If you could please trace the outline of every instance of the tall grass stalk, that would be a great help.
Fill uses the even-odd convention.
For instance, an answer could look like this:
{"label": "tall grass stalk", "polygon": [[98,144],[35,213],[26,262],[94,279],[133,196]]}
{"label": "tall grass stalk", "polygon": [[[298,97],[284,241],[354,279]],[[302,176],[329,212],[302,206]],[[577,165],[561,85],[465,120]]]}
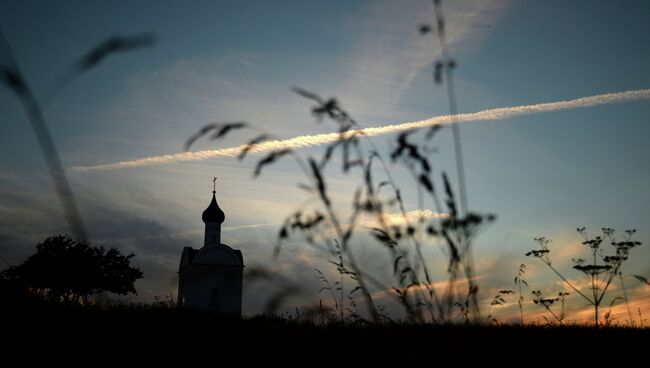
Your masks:
{"label": "tall grass stalk", "polygon": [[4,49],[7,60],[0,62],[0,79],[17,97],[25,110],[47,166],[61,204],[64,214],[72,233],[79,239],[88,239],[87,232],[73,192],[68,180],[57,149],[47,124],[42,108],[49,102],[80,74],[93,68],[109,55],[118,52],[128,51],[153,44],[153,37],[148,34],[129,37],[111,37],[92,48],[57,78],[55,83],[48,87],[40,100],[35,95],[23,75],[15,58],[9,43],[0,28],[0,48]]}

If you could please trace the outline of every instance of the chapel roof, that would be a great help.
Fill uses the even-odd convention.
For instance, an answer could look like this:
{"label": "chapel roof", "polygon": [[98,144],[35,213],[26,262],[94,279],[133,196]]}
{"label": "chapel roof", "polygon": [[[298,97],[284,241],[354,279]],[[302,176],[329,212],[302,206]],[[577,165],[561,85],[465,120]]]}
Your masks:
{"label": "chapel roof", "polygon": [[211,201],[209,205],[202,214],[202,219],[204,223],[223,223],[225,219],[225,215],[217,203],[215,195],[217,191],[213,191],[213,196]]}

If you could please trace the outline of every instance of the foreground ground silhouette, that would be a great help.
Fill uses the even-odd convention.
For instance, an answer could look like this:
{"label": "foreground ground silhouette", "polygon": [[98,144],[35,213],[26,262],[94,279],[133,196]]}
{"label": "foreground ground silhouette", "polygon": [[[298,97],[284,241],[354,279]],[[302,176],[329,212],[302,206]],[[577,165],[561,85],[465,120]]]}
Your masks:
{"label": "foreground ground silhouette", "polygon": [[503,366],[560,366],[616,363],[625,364],[626,360],[642,356],[650,338],[650,330],[629,328],[556,327],[480,326],[447,325],[441,326],[398,324],[376,325],[340,325],[318,326],[308,322],[291,321],[279,318],[261,317],[228,319],[202,313],[150,306],[117,306],[106,308],[46,303],[31,299],[18,298],[5,289],[0,309],[3,317],[2,342],[5,358],[25,365],[37,363],[73,365],[112,366],[118,364],[153,366],[169,365],[200,366],[223,364],[250,364],[303,366],[326,365],[366,366],[373,364],[406,366],[410,364],[447,365],[485,364]]}

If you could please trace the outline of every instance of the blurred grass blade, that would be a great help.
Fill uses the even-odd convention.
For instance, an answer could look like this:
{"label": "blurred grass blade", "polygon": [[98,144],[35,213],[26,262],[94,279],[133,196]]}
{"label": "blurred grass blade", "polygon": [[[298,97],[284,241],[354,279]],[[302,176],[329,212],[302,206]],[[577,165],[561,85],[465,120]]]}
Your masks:
{"label": "blurred grass blade", "polygon": [[258,161],[256,167],[254,171],[254,177],[256,177],[260,175],[263,167],[274,162],[279,158],[291,152],[291,150],[289,149],[285,149],[281,150],[272,152],[264,158]]}
{"label": "blurred grass blade", "polygon": [[53,140],[50,133],[40,107],[36,99],[21,74],[17,65],[14,61],[10,46],[0,30],[0,42],[8,54],[11,65],[0,65],[0,74],[5,85],[17,95],[27,114],[38,143],[47,165],[63,208],[66,219],[74,235],[82,239],[87,239],[87,234],[72,191],[70,187]]}
{"label": "blurred grass blade", "polygon": [[257,145],[262,142],[272,137],[266,134],[262,134],[250,140],[242,150],[238,156],[238,160],[243,160],[245,157],[250,151],[252,149]]}
{"label": "blurred grass blade", "polygon": [[43,109],[64,89],[77,77],[86,71],[95,67],[101,62],[112,54],[122,52],[126,52],[142,48],[151,46],[155,44],[155,36],[151,33],[143,33],[131,36],[111,36],[93,47],[74,63],[69,68],[56,78],[54,82],[40,94],[38,101]]}
{"label": "blurred grass blade", "polygon": [[124,37],[118,36],[111,36],[94,47],[77,61],[75,65],[80,72],[83,72],[96,66],[103,60],[111,54],[121,52],[125,52],[140,48],[151,46],[155,43],[155,39],[152,33],[143,33],[137,35]]}
{"label": "blurred grass blade", "polygon": [[197,140],[211,132],[214,131],[210,138],[210,139],[215,140],[221,139],[227,135],[230,131],[243,128],[247,126],[247,123],[243,122],[232,122],[230,123],[213,123],[207,124],[201,128],[198,132],[192,135],[184,144],[183,151],[188,151],[190,148]]}

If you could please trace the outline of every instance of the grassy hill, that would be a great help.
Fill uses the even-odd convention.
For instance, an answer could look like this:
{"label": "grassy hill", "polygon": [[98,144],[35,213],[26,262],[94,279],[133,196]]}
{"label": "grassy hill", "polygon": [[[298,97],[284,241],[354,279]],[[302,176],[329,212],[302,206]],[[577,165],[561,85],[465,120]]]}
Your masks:
{"label": "grassy hill", "polygon": [[645,359],[645,349],[650,342],[650,330],[618,327],[596,328],[584,326],[552,327],[539,326],[417,325],[406,323],[372,324],[324,324],[273,317],[225,318],[204,313],[144,305],[126,305],[107,307],[48,304],[32,299],[18,298],[7,291],[0,310],[3,316],[2,341],[4,360],[19,362],[21,366],[35,363],[94,366],[134,365],[141,366],[215,366],[219,365],[302,366],[327,365],[360,366],[453,365],[527,366],[633,364],[632,359]]}

